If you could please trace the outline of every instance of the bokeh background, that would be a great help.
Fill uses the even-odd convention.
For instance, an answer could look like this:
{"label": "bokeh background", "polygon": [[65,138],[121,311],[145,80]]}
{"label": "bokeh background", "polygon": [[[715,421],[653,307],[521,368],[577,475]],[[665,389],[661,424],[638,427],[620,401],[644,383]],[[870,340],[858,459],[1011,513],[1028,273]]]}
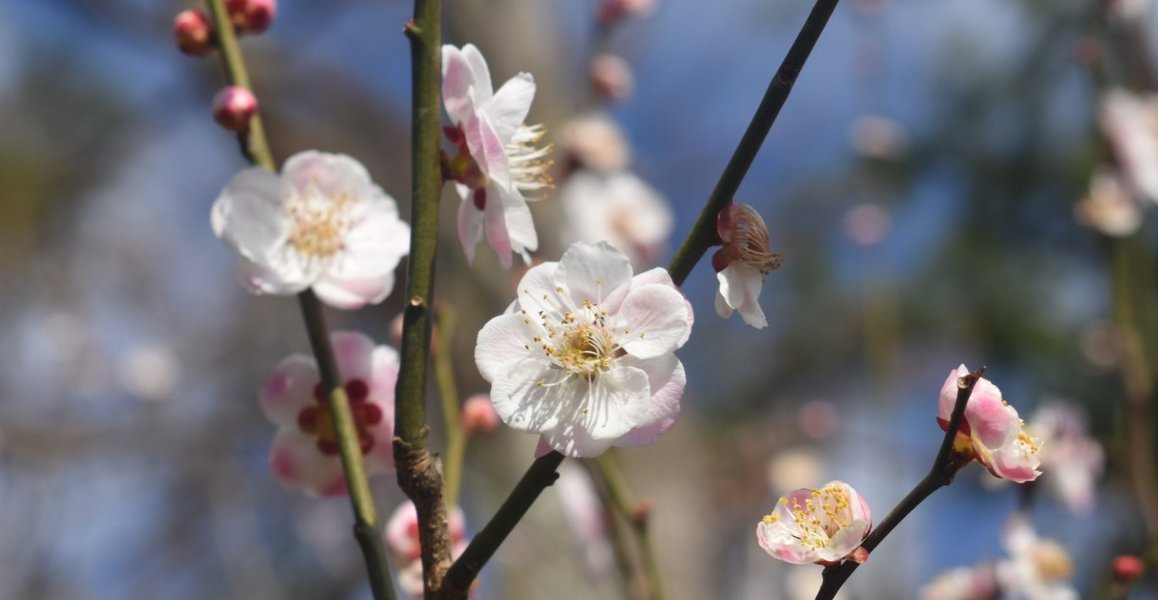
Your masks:
{"label": "bokeh background", "polygon": [[[937,392],[950,368],[983,365],[1023,416],[1059,398],[1084,413],[1107,458],[1093,510],[1077,516],[1048,494],[989,485],[983,469],[972,466],[907,519],[845,587],[849,598],[911,598],[944,569],[1000,560],[1003,528],[1018,507],[1074,558],[1073,584],[1084,598],[1105,592],[1113,554],[1146,552],[1156,533],[1143,515],[1158,499],[1137,493],[1154,453],[1126,428],[1132,422],[1151,438],[1149,367],[1157,366],[1154,308],[1156,234],[1152,209],[1140,204],[1141,228],[1126,239],[1106,236],[1073,218],[1096,166],[1114,159],[1098,120],[1100,96],[1109,87],[1150,88],[1149,4],[1128,21],[1101,0],[848,0],[838,8],[737,197],[762,212],[784,267],[768,275],[761,302],[771,325],[759,331],[714,314],[715,276],[704,260],[684,287],[698,314],[693,336],[681,353],[690,380],[679,425],[653,446],[619,453],[636,493],[654,502],[652,527],[670,598],[792,599],[797,579],[818,576],[819,567],[787,567],[765,556],[754,543],[753,525],[786,490],[839,478],[855,485],[881,518],[926,471],[942,435],[935,422]],[[195,59],[178,53],[171,40],[171,17],[193,3],[132,0],[11,0],[0,5],[0,596],[6,598],[369,598],[346,499],[317,500],[278,485],[265,466],[273,431],[255,398],[265,372],[286,354],[309,350],[294,300],[248,296],[235,281],[235,257],[209,229],[209,207],[224,183],[245,165],[235,139],[212,123],[208,105],[224,79],[217,56]],[[594,25],[594,0],[445,0],[447,42],[480,46],[498,82],[524,69],[540,84],[532,116],[556,133],[573,117],[600,105],[631,141],[633,169],[669,201],[676,227],[655,263],[664,265],[695,219],[811,4],[805,1],[668,2],[602,36]],[[282,1],[272,30],[242,41],[276,157],[311,148],[356,155],[409,215],[409,49],[401,30],[413,7],[399,0]],[[571,532],[557,492],[548,489],[484,573],[479,598],[621,598],[628,592],[620,572]],[[468,269],[453,234],[454,204],[444,205],[437,294],[457,314],[454,369],[463,395],[487,390],[472,361],[474,332],[509,302],[518,272],[503,272],[489,249]],[[532,459],[534,437],[502,430],[469,444],[463,502],[470,533],[481,527]],[[594,99],[587,65],[597,49],[624,57],[634,73],[633,94],[615,103]],[[353,313],[329,312],[331,327],[357,327],[388,344],[401,293],[381,306]],[[565,215],[551,196],[533,206],[545,260],[556,260],[564,246]],[[404,497],[386,477],[374,483],[379,510],[387,517]],[[1135,597],[1158,593],[1146,580]],[[1148,385],[1126,388],[1124,374]]]}

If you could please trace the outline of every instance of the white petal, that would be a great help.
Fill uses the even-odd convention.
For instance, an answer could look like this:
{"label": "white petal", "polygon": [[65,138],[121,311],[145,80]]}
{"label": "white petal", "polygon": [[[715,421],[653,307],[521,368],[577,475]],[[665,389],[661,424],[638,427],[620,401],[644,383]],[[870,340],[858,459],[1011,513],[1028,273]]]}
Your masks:
{"label": "white petal", "polygon": [[588,393],[581,410],[576,416],[583,430],[587,432],[593,440],[616,440],[635,427],[646,423],[651,413],[651,395],[647,375],[640,369],[620,364],[610,370],[602,373],[590,384]]}
{"label": "white petal", "polygon": [[592,458],[597,457],[610,448],[615,440],[607,439],[594,439],[585,431],[573,425],[568,425],[544,433],[541,440],[551,448],[569,457],[582,458]]}
{"label": "white petal", "polygon": [[459,240],[463,248],[468,264],[472,264],[474,259],[476,247],[483,237],[483,212],[478,210],[474,205],[468,188],[460,183],[454,185],[461,199],[457,215],[457,229]]}
{"label": "white petal", "polygon": [[324,455],[316,447],[316,439],[294,430],[282,429],[277,434],[270,449],[269,464],[274,474],[283,484],[304,489],[309,494],[315,496],[340,496],[345,490],[345,482],[339,457]]}
{"label": "white petal", "polygon": [[246,258],[253,260],[260,260],[286,241],[289,230],[289,220],[282,203],[279,178],[262,168],[250,168],[239,173],[232,178],[215,201],[211,213],[211,224],[216,235]]}
{"label": "white petal", "polygon": [[607,242],[591,243],[577,243],[570,246],[560,259],[556,279],[563,285],[575,304],[580,306],[587,300],[598,303],[609,312],[615,312],[632,277],[632,269],[629,259]]}
{"label": "white petal", "polygon": [[733,313],[733,309],[728,304],[722,293],[718,289],[715,298],[715,308],[718,315],[725,319],[729,318]]}
{"label": "white petal", "polygon": [[546,262],[530,268],[520,281],[517,288],[517,301],[520,309],[524,309],[531,318],[539,316],[541,311],[550,322],[559,322],[562,318],[563,312],[574,311],[576,307],[567,296],[561,296],[558,290],[559,286],[557,273],[558,269],[558,263],[552,262]]}
{"label": "white petal", "polygon": [[563,381],[562,372],[545,361],[536,357],[522,360],[497,373],[491,389],[491,396],[496,412],[507,425],[516,430],[540,433],[549,431],[564,423],[573,423],[584,403],[588,386],[586,381],[573,378]]}
{"label": "white petal", "polygon": [[270,266],[262,265],[243,258],[239,265],[238,278],[243,287],[255,294],[290,295],[298,293],[309,287],[316,278],[314,272],[301,270],[306,266],[292,260],[286,260],[274,261],[280,269],[275,269]]}
{"label": "white petal", "polygon": [[635,447],[650,444],[674,425],[680,411],[680,403],[686,383],[686,375],[681,362],[672,353],[652,359],[638,359],[629,355],[618,359],[621,364],[633,366],[642,370],[647,374],[651,393],[649,412],[640,422],[649,424],[639,426],[617,440],[615,445],[622,447]]}
{"label": "white petal", "polygon": [[502,197],[503,192],[492,181],[487,184],[487,197],[484,212],[484,226],[488,242],[496,252],[503,267],[508,268],[512,265],[511,249],[511,242],[507,227],[506,214]]}
{"label": "white petal", "polygon": [[682,293],[664,285],[647,285],[630,291],[619,308],[615,332],[622,333],[619,342],[625,351],[639,358],[650,358],[674,351],[685,337],[690,326]]}
{"label": "white petal", "polygon": [[[632,282],[632,289],[646,285],[655,284],[663,285],[679,291],[679,287],[675,285],[669,273],[665,268],[657,267],[633,277]],[[684,295],[684,302],[688,320],[688,328],[684,335],[678,342],[677,347],[682,347],[689,338],[694,321],[694,312],[691,302]]]}
{"label": "white petal", "polygon": [[470,88],[475,85],[475,78],[470,65],[463,53],[457,48],[451,45],[443,45],[442,50],[442,95],[446,111],[454,123],[460,125],[466,122],[474,111],[469,95]]}
{"label": "white petal", "polygon": [[332,307],[344,310],[352,310],[380,303],[390,294],[393,289],[395,278],[393,272],[389,272],[376,277],[342,279],[331,275],[322,276],[312,287],[316,295],[326,304]]}
{"label": "white petal", "polygon": [[488,321],[479,332],[476,343],[475,360],[481,374],[489,382],[494,382],[517,363],[533,356],[542,355],[542,349],[533,339],[530,327],[524,321],[528,318],[518,313],[497,316]]}
{"label": "white petal", "polygon": [[334,197],[344,194],[356,195],[366,187],[374,185],[368,171],[359,161],[345,154],[325,153],[311,150],[298,153],[287,159],[282,169],[283,191],[291,193],[303,194],[309,191],[315,191],[326,197]]}
{"label": "white petal", "polygon": [[506,82],[489,101],[480,101],[480,110],[487,113],[501,142],[505,145],[509,143],[518,127],[522,125],[528,113],[535,93],[536,87],[532,75],[524,72],[517,75]]}
{"label": "white petal", "polygon": [[490,100],[493,93],[493,87],[487,63],[478,48],[472,44],[467,44],[462,49],[462,53],[471,68],[477,102],[481,104]]}
{"label": "white petal", "polygon": [[763,277],[760,271],[740,261],[735,261],[716,275],[720,284],[719,290],[725,301],[730,307],[739,311],[745,322],[758,329],[768,325],[758,302],[758,297],[763,285]]}
{"label": "white petal", "polygon": [[538,247],[537,236],[529,207],[526,201],[520,192],[512,186],[508,191],[504,192],[501,198],[504,206],[505,220],[511,248],[522,255],[526,264],[530,262],[527,251],[535,251]]}
{"label": "white petal", "polygon": [[376,278],[393,272],[403,256],[408,254],[410,242],[410,227],[388,209],[384,207],[367,214],[349,230],[344,239],[346,250],[336,257],[327,270],[327,275],[337,279],[359,279]]}
{"label": "white petal", "polygon": [[303,408],[316,404],[313,394],[314,389],[320,378],[316,364],[312,357],[302,354],[295,354],[285,358],[267,375],[259,396],[259,403],[262,411],[271,422],[280,427],[296,428],[298,416]]}

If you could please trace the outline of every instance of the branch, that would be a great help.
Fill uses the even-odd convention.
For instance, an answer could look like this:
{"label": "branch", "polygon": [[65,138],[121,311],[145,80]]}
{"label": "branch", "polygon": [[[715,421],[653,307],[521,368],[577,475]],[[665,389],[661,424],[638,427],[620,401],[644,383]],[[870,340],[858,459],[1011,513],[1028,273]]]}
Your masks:
{"label": "branch", "polygon": [[656,554],[650,538],[649,529],[650,505],[646,502],[636,501],[626,480],[612,453],[607,452],[596,459],[596,465],[605,484],[615,507],[628,522],[636,536],[642,558],[646,592],[645,597],[651,600],[663,600],[665,596],[662,585],[662,578]]}
{"label": "branch", "polygon": [[837,4],[839,0],[818,0],[813,8],[769,85],[756,112],[703,209],[684,242],[677,251],[668,268],[674,282],[681,285],[709,247],[718,242],[716,231],[716,216],[733,197],[747,173],[762,144],[779,114],[797,78]]}
{"label": "branch", "polygon": [[[987,368],[982,367],[958,379],[958,392],[953,411],[938,453],[929,472],[900,502],[870,534],[860,546],[871,553],[897,525],[921,503],[936,490],[951,483],[956,473],[965,463],[957,461],[958,454],[953,451],[953,445],[969,398],[975,385]],[[856,561],[846,560],[836,565],[826,567],[823,572],[823,583],[814,600],[831,600],[859,565]]]}

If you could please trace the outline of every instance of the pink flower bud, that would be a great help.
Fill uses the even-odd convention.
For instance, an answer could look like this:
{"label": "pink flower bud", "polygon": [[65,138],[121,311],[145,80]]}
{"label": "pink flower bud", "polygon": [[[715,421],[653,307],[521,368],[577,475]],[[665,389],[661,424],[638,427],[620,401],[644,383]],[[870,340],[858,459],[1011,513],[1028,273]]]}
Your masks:
{"label": "pink flower bud", "polygon": [[488,394],[474,394],[465,402],[461,412],[461,419],[462,425],[467,435],[474,436],[487,434],[497,429],[500,421]]}
{"label": "pink flower bud", "polygon": [[597,10],[597,18],[600,25],[604,27],[614,26],[627,19],[643,18],[651,15],[656,8],[657,0],[603,0]]}
{"label": "pink flower bud", "polygon": [[174,18],[173,29],[176,43],[181,52],[194,56],[205,56],[213,50],[215,43],[213,30],[209,18],[201,10],[186,10],[181,12]]}
{"label": "pink flower bud", "polygon": [[1124,584],[1132,584],[1143,574],[1145,566],[1144,562],[1141,558],[1131,555],[1119,555],[1114,558],[1112,564],[1112,573],[1115,580]]}
{"label": "pink flower bud", "polygon": [[236,29],[240,33],[260,33],[268,29],[276,15],[277,7],[277,0],[226,0],[226,8]]}
{"label": "pink flower bud", "polygon": [[622,102],[631,96],[634,86],[634,79],[630,65],[621,57],[611,54],[600,54],[593,59],[590,66],[590,76],[592,85],[597,94],[605,100],[613,102]]}
{"label": "pink flower bud", "polygon": [[213,101],[213,114],[216,121],[226,129],[240,133],[247,131],[251,119],[257,111],[258,105],[257,100],[250,90],[236,86],[228,86],[219,91]]}

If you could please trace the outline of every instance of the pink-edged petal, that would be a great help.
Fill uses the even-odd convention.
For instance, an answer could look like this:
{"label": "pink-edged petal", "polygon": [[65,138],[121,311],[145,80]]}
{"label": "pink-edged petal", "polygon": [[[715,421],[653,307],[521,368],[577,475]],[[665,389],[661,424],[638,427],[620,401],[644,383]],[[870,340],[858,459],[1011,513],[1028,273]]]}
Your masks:
{"label": "pink-edged petal", "polygon": [[962,364],[954,370],[950,371],[942,387],[939,398],[939,412],[938,416],[943,420],[947,421],[951,418],[952,411],[955,405],[959,387],[958,389],[957,381],[971,372]]}
{"label": "pink-edged petal", "polygon": [[615,445],[621,447],[636,447],[651,444],[674,425],[680,413],[680,403],[686,383],[686,376],[682,363],[671,354],[664,356],[644,360],[629,356],[621,358],[622,363],[642,369],[647,374],[651,391],[650,412],[642,421],[649,424],[638,426],[617,440]]}
{"label": "pink-edged petal", "polygon": [[513,364],[497,374],[492,384],[491,396],[497,415],[511,428],[522,431],[544,433],[564,423],[574,423],[584,407],[588,384],[584,381],[575,379],[562,381],[562,372],[535,358],[528,358]]}
{"label": "pink-edged petal", "polygon": [[[664,285],[679,291],[679,287],[675,285],[668,271],[663,268],[658,267],[634,276],[631,283],[633,289],[637,287],[654,284]],[[688,328],[684,335],[678,342],[677,347],[682,347],[686,342],[690,336],[691,330],[694,323],[694,314],[693,307],[690,301],[684,295],[684,300],[688,321]]]}
{"label": "pink-edged petal", "polygon": [[442,50],[442,95],[447,114],[455,124],[461,125],[468,120],[473,112],[473,104],[470,98],[470,88],[475,85],[475,78],[470,65],[463,53],[457,48],[451,45],[443,45]]}
{"label": "pink-edged petal", "polygon": [[301,194],[314,191],[328,197],[336,197],[345,193],[355,193],[365,187],[374,185],[369,173],[361,163],[348,155],[311,151],[299,152],[286,160],[282,170],[283,192],[294,192]]}
{"label": "pink-edged petal", "polygon": [[476,208],[469,196],[469,189],[461,184],[455,184],[459,194],[462,199],[457,212],[457,233],[468,263],[473,264],[477,244],[483,239],[484,219],[484,213]]}
{"label": "pink-edged petal", "polygon": [[663,285],[650,285],[637,288],[633,287],[619,308],[616,334],[623,333],[618,342],[628,353],[639,358],[650,358],[674,351],[690,329],[683,295],[674,289]]}
{"label": "pink-edged petal", "polygon": [[488,242],[498,255],[501,265],[505,268],[510,268],[512,261],[512,251],[511,242],[507,228],[506,213],[501,197],[502,191],[491,182],[487,185],[487,193],[488,197],[484,213],[484,225]]}
{"label": "pink-edged petal", "polygon": [[862,520],[855,520],[839,530],[831,537],[827,546],[819,550],[819,559],[825,561],[838,561],[842,559],[858,547],[868,532],[869,524]]}
{"label": "pink-edged petal", "polygon": [[969,424],[971,435],[986,447],[992,449],[1001,447],[1020,429],[1021,423],[1016,411],[998,396],[986,392],[980,384],[986,382],[982,378],[974,389],[965,410],[965,419]]}
{"label": "pink-edged petal", "polygon": [[314,359],[304,354],[295,354],[285,358],[267,375],[259,396],[259,401],[262,411],[271,422],[280,427],[295,428],[300,411],[307,406],[315,405],[313,391],[320,378]]}
{"label": "pink-edged petal", "polygon": [[618,310],[618,303],[629,286],[633,272],[629,259],[608,242],[592,243],[577,243],[570,246],[560,259],[556,278],[564,287],[576,306],[581,306],[587,301],[598,303],[605,310],[612,312]]}
{"label": "pink-edged petal", "polygon": [[269,459],[270,468],[274,474],[283,484],[305,490],[308,494],[316,496],[339,496],[345,493],[345,481],[338,455],[329,456],[322,454],[316,447],[315,438],[290,429],[281,429],[275,438],[271,447]]}
{"label": "pink-edged petal", "polygon": [[283,207],[279,177],[263,169],[255,167],[243,170],[232,178],[214,202],[211,213],[211,223],[214,233],[228,245],[250,260],[260,260],[286,241],[289,231],[289,223]]}
{"label": "pink-edged petal", "polygon": [[313,287],[314,293],[326,304],[332,307],[345,310],[352,310],[380,303],[390,294],[393,289],[395,278],[393,272],[388,272],[375,278],[357,278],[343,279],[330,275],[323,276]]}
{"label": "pink-edged petal", "polygon": [[769,555],[792,564],[809,564],[818,561],[818,554],[815,550],[807,549],[797,544],[788,525],[783,522],[785,517],[781,516],[781,521],[768,524],[761,522],[757,524],[757,540],[760,547]]}
{"label": "pink-edged petal", "polygon": [[509,162],[504,145],[486,114],[477,113],[464,126],[464,132],[468,149],[482,172],[488,177],[489,181],[505,189],[511,187],[511,182],[509,168]]}
{"label": "pink-edged petal", "polygon": [[493,382],[498,379],[515,364],[528,358],[537,353],[541,355],[542,351],[539,343],[534,341],[531,330],[524,321],[528,318],[519,313],[501,315],[490,320],[479,332],[475,352],[475,359],[480,372],[486,381]]}
{"label": "pink-edged petal", "polygon": [[278,265],[283,268],[277,269],[250,261],[243,258],[239,263],[237,275],[238,280],[245,289],[254,294],[287,295],[297,294],[309,287],[316,279],[316,273],[301,271],[295,262],[283,262]]}
{"label": "pink-edged petal", "polygon": [[534,457],[538,459],[554,450],[553,449],[544,436],[540,436],[539,440],[534,451]]}
{"label": "pink-edged petal", "polygon": [[360,379],[368,383],[372,375],[372,359],[375,348],[374,340],[361,333],[352,331],[334,331],[330,337],[336,363],[345,383],[354,379]]}
{"label": "pink-edged petal", "polygon": [[472,44],[467,44],[462,49],[462,54],[470,67],[474,83],[475,97],[478,103],[485,103],[489,101],[493,94],[493,86],[487,63],[478,48]]}
{"label": "pink-edged petal", "polygon": [[506,82],[494,95],[489,101],[480,100],[479,110],[487,113],[501,142],[505,145],[510,142],[517,128],[522,125],[528,114],[536,89],[535,83],[532,75],[524,72],[517,75]]}

